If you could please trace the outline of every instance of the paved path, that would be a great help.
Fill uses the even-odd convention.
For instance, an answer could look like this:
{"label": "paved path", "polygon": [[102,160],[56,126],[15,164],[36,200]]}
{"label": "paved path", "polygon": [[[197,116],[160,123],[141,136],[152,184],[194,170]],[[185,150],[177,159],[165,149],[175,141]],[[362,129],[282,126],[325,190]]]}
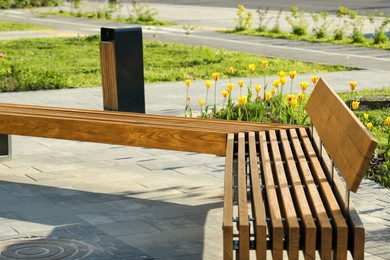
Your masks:
{"label": "paved path", "polygon": [[191,0],[149,0],[148,3],[155,3],[175,5],[194,6],[204,6],[221,8],[222,7],[226,7],[235,8],[238,4],[242,4],[247,8],[257,9],[258,8],[269,8],[277,11],[281,9],[288,10],[294,5],[303,10],[310,12],[322,12],[324,11],[333,13],[337,12],[340,4],[350,9],[369,13],[375,10],[379,10],[386,14],[390,13],[390,0],[372,0],[368,1],[362,0],[353,0],[331,1],[315,1],[314,4],[312,0],[297,0],[292,2],[287,0],[260,1],[256,0],[245,0],[241,1],[231,0],[199,0],[195,1]]}
{"label": "paved path", "polygon": [[[207,155],[67,141],[13,136],[13,160],[0,163],[0,248],[11,257],[24,252],[22,248],[26,241],[36,247],[31,253],[45,255],[43,259],[50,259],[49,254],[69,255],[67,259],[194,259],[221,259],[222,233],[221,229],[223,184],[223,158]],[[352,199],[366,227],[366,259],[387,259],[390,252],[390,191],[368,180],[364,180],[359,192],[352,195]],[[102,109],[102,97],[101,88],[88,88],[51,91],[44,91],[0,94],[0,102],[20,103],[96,109]],[[183,108],[180,104],[185,94],[183,82],[146,85],[145,89],[147,113],[180,114]],[[372,68],[360,71],[325,74],[328,82],[339,90],[347,90],[349,80],[356,80],[362,85],[389,86],[383,83],[383,71]],[[55,34],[68,35],[83,31],[96,34],[102,23],[97,21],[86,22],[74,19],[54,19],[61,28]],[[200,37],[186,37],[179,28],[162,29],[158,31],[161,38],[165,35],[179,38],[196,44],[196,39],[218,35],[207,30],[193,34]],[[191,88],[192,94],[196,99],[204,94],[203,82],[194,82]],[[71,30],[64,23],[74,27],[77,21],[79,28]],[[33,18],[46,24],[48,18]],[[154,33],[146,33],[145,37],[152,37]],[[25,19],[33,19],[28,14]],[[311,75],[300,75],[305,78]]]}

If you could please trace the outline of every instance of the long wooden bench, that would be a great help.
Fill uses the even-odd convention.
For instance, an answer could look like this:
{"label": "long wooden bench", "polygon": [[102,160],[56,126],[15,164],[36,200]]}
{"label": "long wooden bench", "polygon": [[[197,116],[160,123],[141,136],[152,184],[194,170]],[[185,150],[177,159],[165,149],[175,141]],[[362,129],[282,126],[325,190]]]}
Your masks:
{"label": "long wooden bench", "polygon": [[[237,259],[249,259],[251,255],[250,250],[254,250],[253,256],[259,259],[267,259],[267,248],[274,259],[282,259],[284,254],[290,259],[299,259],[301,249],[305,259],[314,259],[319,256],[323,259],[347,259],[348,249],[354,259],[364,259],[364,228],[349,199],[349,190],[356,192],[376,147],[376,141],[368,131],[324,80],[320,79],[316,85],[306,106],[306,110],[314,127],[302,127],[298,128],[240,132],[229,134],[227,139],[223,225],[224,259],[233,259],[235,250]],[[338,172],[344,180],[340,180]]]}
{"label": "long wooden bench", "polygon": [[[333,255],[338,259],[345,259],[348,248],[356,259],[363,258],[364,242],[364,228],[349,201],[344,199],[345,189],[323,147],[316,134],[311,128],[288,125],[265,124],[138,114],[132,113],[60,108],[10,104],[0,104],[0,134],[30,136],[123,145],[212,154],[226,156],[226,162],[223,231],[224,259],[232,259],[236,249],[238,259],[249,259],[251,249],[255,249],[257,259],[265,259],[268,248],[275,259],[281,259],[285,248],[290,259],[298,259],[298,252],[301,248],[306,258],[314,260],[316,250],[323,259],[329,259]],[[342,102],[327,86],[324,81],[320,80],[307,105],[307,111],[329,153],[342,173],[348,188],[352,191],[356,191],[375,147],[376,142]]]}

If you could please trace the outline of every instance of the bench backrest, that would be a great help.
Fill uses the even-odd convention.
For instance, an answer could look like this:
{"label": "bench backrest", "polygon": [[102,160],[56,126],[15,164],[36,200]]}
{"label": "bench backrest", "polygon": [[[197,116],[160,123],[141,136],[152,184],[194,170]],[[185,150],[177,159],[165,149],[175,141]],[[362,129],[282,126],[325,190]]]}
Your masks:
{"label": "bench backrest", "polygon": [[326,149],[344,178],[346,185],[351,191],[356,192],[374,152],[377,142],[373,136],[341,99],[328,85],[323,79],[319,79],[312,93],[306,106],[306,110]]}

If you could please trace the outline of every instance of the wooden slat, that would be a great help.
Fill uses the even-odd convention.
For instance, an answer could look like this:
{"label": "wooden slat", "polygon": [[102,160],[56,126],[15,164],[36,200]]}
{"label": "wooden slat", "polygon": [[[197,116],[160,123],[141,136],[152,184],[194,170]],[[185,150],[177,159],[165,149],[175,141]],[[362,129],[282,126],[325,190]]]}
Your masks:
{"label": "wooden slat", "polygon": [[268,209],[270,216],[270,221],[269,230],[271,242],[271,246],[272,254],[273,259],[283,259],[283,226],[281,213],[277,195],[275,187],[274,179],[271,166],[271,160],[269,154],[269,150],[267,144],[268,141],[265,132],[259,132],[260,157],[261,159],[261,168],[264,180],[264,183],[266,191],[266,206]]}
{"label": "wooden slat", "polygon": [[155,125],[157,124],[167,126],[176,127],[205,129],[211,131],[216,131],[226,133],[232,133],[252,131],[259,131],[269,129],[278,129],[292,127],[287,125],[267,124],[231,121],[225,120],[214,120],[198,118],[188,118],[172,116],[148,115],[136,113],[122,112],[116,112],[92,110],[51,107],[0,103],[0,113],[14,113],[34,116],[53,117],[62,117],[76,119],[83,119],[102,120],[112,122],[124,122],[142,124],[151,124]]}
{"label": "wooden slat", "polygon": [[311,170],[309,166],[304,152],[302,147],[296,130],[293,129],[289,131],[292,142],[292,147],[297,158],[299,171],[301,172],[301,177],[304,182],[306,186],[306,191],[307,197],[317,221],[318,242],[319,246],[318,250],[322,259],[331,259],[332,247],[332,228],[328,218],[326,210],[324,206],[320,195],[317,189],[316,184],[313,178]]}
{"label": "wooden slat", "polygon": [[249,148],[250,170],[251,187],[252,203],[253,214],[255,219],[254,223],[254,227],[256,246],[256,255],[257,259],[266,259],[267,242],[266,229],[266,221],[265,210],[263,202],[263,197],[261,191],[261,185],[259,176],[258,159],[256,145],[256,140],[254,132],[249,132],[248,135]]}
{"label": "wooden slat", "polygon": [[[326,152],[322,152],[323,163],[323,167],[327,167],[327,171],[325,173],[333,186],[332,189],[339,204],[343,212],[348,212],[344,216],[347,220],[349,230],[348,237],[348,246],[351,253],[354,259],[364,259],[365,230],[362,222],[351,200],[347,201],[345,196],[346,192],[346,188],[339,176],[330,158]],[[312,138],[312,143],[314,148],[319,152],[321,144],[319,137],[314,128],[311,134],[314,138]],[[321,150],[325,151],[324,146]]]}
{"label": "wooden slat", "polygon": [[118,109],[117,80],[116,79],[116,68],[115,47],[115,43],[111,42],[100,42],[100,50],[101,70],[102,78],[103,98],[104,110],[112,110],[117,111]]}
{"label": "wooden slat", "polygon": [[277,181],[279,187],[280,201],[284,210],[284,213],[286,221],[286,228],[287,250],[289,259],[298,259],[299,245],[299,225],[296,213],[290,191],[289,186],[283,164],[283,162],[279,148],[279,142],[275,130],[269,131],[270,141],[274,166],[275,171],[274,172],[275,178]]}
{"label": "wooden slat", "polygon": [[233,161],[234,157],[233,153],[234,149],[234,134],[229,134],[227,137],[226,153],[225,160],[225,168],[224,191],[224,198],[223,221],[223,259],[228,260],[233,259],[233,221],[232,223],[233,217]]}
{"label": "wooden slat", "polygon": [[238,136],[238,212],[239,220],[238,218],[239,242],[239,259],[249,259],[250,239],[248,215],[247,187],[246,165],[245,144],[245,133],[239,133]]}
{"label": "wooden slat", "polygon": [[[323,79],[320,79],[316,85],[312,94],[306,106],[306,110],[310,118],[317,130],[327,150],[330,154],[343,176],[350,190],[356,192],[375,149],[377,142],[371,134],[349,109],[340,98],[326,83]],[[328,131],[330,126],[333,131]]]}
{"label": "wooden slat", "polygon": [[302,221],[301,239],[302,247],[305,259],[315,259],[316,243],[316,227],[310,207],[308,202],[306,196],[298,170],[295,161],[290,145],[290,144],[286,130],[281,130],[280,132],[283,149],[284,156],[288,170],[289,178],[291,179],[291,183],[294,196],[294,200],[296,201],[296,206]]}
{"label": "wooden slat", "polygon": [[317,156],[307,133],[306,129],[300,129],[298,130],[302,140],[304,148],[308,156],[311,166],[313,175],[317,182],[319,186],[322,196],[322,198],[328,210],[328,214],[332,217],[332,224],[334,227],[335,249],[334,253],[337,259],[347,259],[348,237],[348,228],[344,219],[344,217],[335,197],[333,192],[328,182],[325,174],[323,170],[320,162]]}
{"label": "wooden slat", "polygon": [[112,144],[161,149],[205,153],[220,155],[224,155],[226,151],[226,134],[195,129],[184,129],[161,126],[146,125],[138,124],[120,123],[88,120],[72,119],[61,117],[52,118],[36,117],[26,115],[10,114],[0,113],[0,133],[5,134],[19,135],[62,139],[71,140]]}

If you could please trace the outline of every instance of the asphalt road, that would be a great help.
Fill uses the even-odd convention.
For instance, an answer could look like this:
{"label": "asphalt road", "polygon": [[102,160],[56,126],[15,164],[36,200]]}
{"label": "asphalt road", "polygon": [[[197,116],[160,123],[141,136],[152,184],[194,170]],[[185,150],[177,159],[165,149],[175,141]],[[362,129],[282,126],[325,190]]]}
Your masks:
{"label": "asphalt road", "polygon": [[385,14],[390,15],[390,0],[345,0],[341,1],[327,0],[296,0],[298,1],[282,0],[262,1],[256,0],[148,0],[149,3],[184,5],[219,7],[235,7],[239,4],[243,4],[247,8],[253,9],[269,7],[272,10],[278,10],[282,9],[287,12],[293,4],[294,5],[303,10],[313,12],[317,12],[326,11],[330,13],[335,13],[338,9],[340,4],[350,9],[363,11],[364,12],[369,13],[375,10],[379,10]]}

